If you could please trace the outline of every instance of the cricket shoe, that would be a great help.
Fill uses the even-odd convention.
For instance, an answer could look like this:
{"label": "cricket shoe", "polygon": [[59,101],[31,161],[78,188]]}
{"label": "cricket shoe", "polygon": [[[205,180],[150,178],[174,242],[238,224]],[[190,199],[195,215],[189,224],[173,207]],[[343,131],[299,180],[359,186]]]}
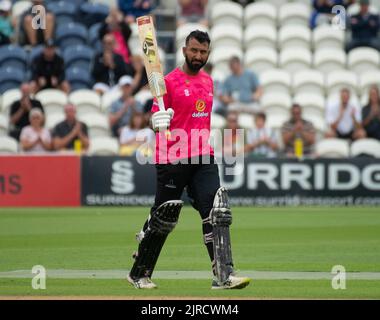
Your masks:
{"label": "cricket shoe", "polygon": [[213,279],[211,289],[242,289],[249,285],[251,279],[247,277],[239,277],[232,274],[230,274],[227,280],[222,284],[221,284],[215,279]]}
{"label": "cricket shoe", "polygon": [[130,277],[130,275],[128,275],[127,278],[128,282],[132,284],[136,289],[153,289],[157,288],[157,285],[153,283],[149,277],[145,277],[138,279],[135,280]]}

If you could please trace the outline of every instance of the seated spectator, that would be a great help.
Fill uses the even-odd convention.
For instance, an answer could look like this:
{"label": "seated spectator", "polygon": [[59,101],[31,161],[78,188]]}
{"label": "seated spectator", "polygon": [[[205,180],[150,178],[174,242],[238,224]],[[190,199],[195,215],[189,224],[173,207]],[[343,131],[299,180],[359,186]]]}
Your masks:
{"label": "seated spectator", "polygon": [[110,126],[114,137],[119,137],[121,128],[129,124],[132,113],[136,111],[141,111],[142,106],[135,100],[132,94],[133,89],[132,84],[133,79],[129,75],[121,77],[119,81],[119,86],[122,92],[121,98],[112,103],[109,112],[109,118]]}
{"label": "seated spectator", "polygon": [[[220,98],[222,94],[222,84],[219,80],[215,79],[213,79],[214,86],[213,101],[213,106],[212,111],[222,115],[225,116],[226,114],[226,110],[225,105],[221,103]],[[208,63],[204,66],[203,70],[208,74],[212,76],[213,65],[210,63]]]}
{"label": "seated spectator", "polygon": [[275,157],[278,149],[278,145],[276,136],[273,130],[265,126],[266,118],[265,113],[260,112],[255,115],[255,129],[248,130],[247,137],[247,143],[244,148],[246,153],[251,153],[255,156],[260,157]]}
{"label": "seated spectator", "polygon": [[262,90],[258,78],[255,73],[249,70],[244,70],[240,60],[238,57],[232,57],[230,61],[230,67],[232,74],[228,76],[223,85],[223,93],[221,97],[222,102],[227,106],[230,111],[234,110],[244,112],[248,112],[253,113],[259,111],[259,104],[258,104],[262,94]]}
{"label": "seated spectator", "polygon": [[43,126],[44,122],[44,115],[40,108],[33,108],[29,114],[29,119],[31,124],[23,128],[21,132],[20,139],[20,143],[23,151],[26,152],[40,153],[49,151],[52,149],[52,145],[51,136],[49,130]]}
{"label": "seated spectator", "polygon": [[131,74],[133,72],[128,72],[127,67],[122,56],[114,52],[115,44],[115,37],[111,34],[106,34],[103,39],[103,52],[96,55],[94,61],[92,71],[92,75],[94,79],[95,83],[94,88],[99,94],[103,94],[115,88],[119,80],[122,76],[127,74]]}
{"label": "seated spectator", "polygon": [[0,0],[0,46],[3,45],[9,44],[12,42],[14,33],[14,27],[15,23],[16,22],[11,19],[11,12],[12,4],[10,0]]}
{"label": "seated spectator", "polygon": [[99,30],[99,35],[100,39],[103,39],[105,35],[110,33],[114,36],[115,42],[114,52],[119,55],[123,57],[125,63],[130,64],[130,56],[131,56],[129,47],[128,42],[132,32],[121,11],[116,8],[111,8],[110,12],[108,16],[101,26]]}
{"label": "seated spectator", "polygon": [[326,135],[327,138],[331,138],[335,137],[345,139],[355,140],[365,137],[365,132],[361,126],[361,115],[360,106],[354,104],[350,99],[350,92],[347,88],[343,88],[340,92],[340,99],[336,101],[331,101],[327,104],[326,111],[326,121],[330,128]]}
{"label": "seated spectator", "polygon": [[360,12],[352,16],[349,20],[349,25],[351,29],[352,33],[352,37],[351,41],[347,44],[346,50],[349,51],[354,48],[363,46],[370,47],[380,50],[380,46],[378,37],[379,25],[379,15],[369,12],[369,0],[360,0]]}
{"label": "seated spectator", "polygon": [[37,108],[44,112],[43,107],[40,101],[31,98],[31,86],[27,83],[25,83],[20,86],[21,96],[20,100],[15,101],[10,107],[10,130],[9,135],[18,140],[22,129],[30,124],[29,117],[31,109]]}
{"label": "seated spectator", "polygon": [[369,100],[366,106],[363,107],[362,112],[362,117],[363,121],[362,123],[365,131],[368,138],[372,138],[380,140],[380,98],[379,91],[378,87],[374,85],[370,88],[369,93]]}
{"label": "seated spectator", "polygon": [[134,23],[137,17],[149,14],[153,8],[153,0],[118,0],[118,6],[121,11],[127,16],[127,20],[129,24]]}
{"label": "seated spectator", "polygon": [[32,83],[31,81],[32,91],[35,93],[41,90],[49,88],[53,88],[61,90],[68,94],[70,91],[70,86],[67,80],[65,80],[65,70],[64,61],[60,55],[56,52],[56,48],[53,40],[48,40],[46,43],[42,53],[33,60],[32,67]]}
{"label": "seated spectator", "polygon": [[[47,10],[43,0],[32,0],[32,6],[23,14],[21,18],[23,29],[26,35],[25,44],[30,44],[31,46],[35,46],[39,44],[44,44],[49,40],[53,39],[54,34],[55,22],[55,18],[53,14]],[[33,11],[33,6],[44,6],[45,14],[39,10]],[[38,15],[43,17],[40,19],[36,19],[38,22],[40,27],[38,28],[35,27],[35,17]],[[41,19],[44,19],[44,22],[41,22]]]}
{"label": "seated spectator", "polygon": [[222,144],[223,156],[227,157],[230,156],[235,156],[244,149],[244,135],[239,135],[237,130],[240,129],[238,122],[238,111],[229,111],[226,117],[226,122],[227,120],[226,126],[223,131],[223,140]]}
{"label": "seated spectator", "polygon": [[336,5],[343,5],[345,1],[339,0],[313,0],[313,7],[314,11],[313,11],[311,16],[310,25],[312,29],[319,25],[326,24],[330,24],[332,19],[335,16],[332,12],[333,7]]}
{"label": "seated spectator", "polygon": [[198,23],[203,25],[208,26],[208,21],[206,15],[206,11],[208,0],[179,0],[180,11],[180,15],[177,22],[178,25],[182,25],[188,23]]}
{"label": "seated spectator", "polygon": [[301,106],[297,104],[293,104],[291,111],[291,116],[290,120],[284,123],[281,129],[285,152],[286,156],[293,157],[297,155],[296,147],[297,147],[296,141],[301,142],[302,146],[302,154],[308,156],[312,154],[314,145],[316,140],[316,135],[315,130],[313,124],[307,121],[302,118],[302,111]]}
{"label": "seated spectator", "polygon": [[[129,125],[122,128],[119,141],[121,146],[120,151],[121,154],[131,156],[144,144],[144,148],[147,143],[147,147],[143,150],[139,150],[143,155],[148,156],[152,155],[153,150],[153,146],[155,139],[155,135],[154,131],[147,127],[146,124],[144,115],[142,112],[138,112],[134,111],[131,116]],[[142,141],[137,140],[138,133],[140,137],[144,137],[144,140]]]}
{"label": "seated spectator", "polygon": [[58,151],[65,150],[74,150],[75,145],[76,141],[80,141],[81,150],[87,150],[89,146],[88,130],[86,124],[77,120],[76,115],[76,107],[71,104],[67,104],[64,108],[65,116],[65,120],[57,124],[54,128],[52,133],[53,139],[53,148]]}

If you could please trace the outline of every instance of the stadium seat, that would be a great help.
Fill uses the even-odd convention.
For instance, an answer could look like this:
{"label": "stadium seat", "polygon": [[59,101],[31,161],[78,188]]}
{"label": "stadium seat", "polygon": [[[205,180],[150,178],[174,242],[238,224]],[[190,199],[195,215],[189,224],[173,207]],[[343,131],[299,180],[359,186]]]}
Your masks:
{"label": "stadium seat", "polygon": [[46,128],[50,129],[48,130],[53,130],[56,125],[61,122],[65,120],[65,116],[62,109],[62,112],[60,113],[47,114],[46,117],[46,123],[45,121]]}
{"label": "stadium seat", "polygon": [[312,123],[316,131],[316,140],[318,141],[324,138],[327,126],[326,122],[325,117],[314,114],[307,112],[311,109],[309,109],[305,112],[303,112],[303,119]]}
{"label": "stadium seat", "polygon": [[121,90],[112,90],[108,92],[107,92],[102,96],[101,103],[101,108],[103,112],[107,113],[112,103],[117,100],[122,96]]}
{"label": "stadium seat", "polygon": [[148,100],[153,99],[153,97],[151,91],[147,89],[148,90],[141,90],[136,93],[134,97],[136,101],[138,101],[141,105],[145,105],[145,104]]}
{"label": "stadium seat", "polygon": [[80,5],[79,10],[81,17],[81,21],[88,27],[89,27],[94,24],[101,22],[105,20],[109,13],[110,7],[107,5],[99,3],[84,2],[84,3]]}
{"label": "stadium seat", "polygon": [[77,112],[78,116],[83,114],[84,115],[90,113],[101,113],[101,98],[96,92],[92,90],[82,89],[83,90],[78,90],[71,93],[68,98],[69,102],[73,104],[77,107]]}
{"label": "stadium seat", "polygon": [[68,98],[66,94],[62,91],[57,89],[46,89],[39,92],[35,95],[35,98],[40,101],[44,108],[45,112],[47,116],[51,114],[58,113],[63,113],[63,109],[64,107],[68,102]]}
{"label": "stadium seat", "polygon": [[226,73],[230,73],[229,65],[229,61],[232,56],[238,56],[241,60],[243,56],[243,54],[242,49],[237,47],[218,47],[211,51],[210,57],[210,61],[218,70],[222,70]]}
{"label": "stadium seat", "polygon": [[[351,4],[347,9],[346,11],[348,15],[352,15],[351,16],[359,13],[360,9],[360,6],[358,2]],[[377,7],[371,4],[369,6],[369,12],[375,14],[379,14],[379,11]]]}
{"label": "stadium seat", "polygon": [[98,137],[94,138],[91,138],[89,148],[88,154],[91,155],[103,155],[114,156],[119,154],[119,146],[118,141],[116,138],[106,137]]}
{"label": "stadium seat", "polygon": [[294,73],[298,71],[310,68],[312,63],[312,56],[310,51],[304,48],[300,48],[296,50],[292,48],[288,48],[281,51],[279,58],[279,66],[284,69],[291,73]]}
{"label": "stadium seat", "polygon": [[270,25],[268,26],[262,25],[258,25],[254,24],[256,25],[251,25],[246,28],[244,32],[244,46],[246,50],[255,47],[268,47],[273,49],[277,49],[277,31],[275,27]]}
{"label": "stadium seat", "polygon": [[292,89],[294,94],[301,93],[307,93],[323,95],[325,94],[325,83],[324,76],[321,72],[317,70],[310,69],[308,70],[301,70],[294,74],[293,78]]}
{"label": "stadium seat", "polygon": [[221,46],[224,47],[228,46],[235,47],[242,47],[243,32],[240,26],[235,24],[224,25],[220,25],[220,24],[213,27],[210,32],[210,36],[212,40],[212,45],[214,49]]}
{"label": "stadium seat", "polygon": [[16,88],[18,88],[25,79],[26,77],[25,73],[21,70],[10,67],[5,67],[0,69],[0,94],[2,94],[8,90]]}
{"label": "stadium seat", "polygon": [[0,136],[0,154],[16,154],[18,151],[18,142],[14,138],[7,136]]}
{"label": "stadium seat", "polygon": [[313,46],[314,50],[318,50],[328,48],[343,49],[345,38],[345,34],[343,30],[336,29],[329,25],[320,25],[313,30],[312,38],[313,40]]}
{"label": "stadium seat", "polygon": [[211,17],[211,24],[214,26],[218,24],[224,25],[229,24],[235,24],[241,26],[243,21],[243,8],[240,4],[228,1],[222,1],[214,4],[211,10],[210,19]]}
{"label": "stadium seat", "polygon": [[337,92],[343,88],[345,87],[349,88],[352,92],[357,93],[359,92],[358,87],[358,80],[357,76],[354,72],[346,70],[337,70],[328,74],[326,78],[326,90],[329,96],[332,93]]}
{"label": "stadium seat", "polygon": [[324,74],[328,74],[336,70],[340,70],[345,69],[346,65],[346,53],[342,50],[344,49],[328,48],[318,49],[314,54],[314,60],[313,62],[314,68],[324,73]]}
{"label": "stadium seat", "polygon": [[278,21],[280,26],[291,25],[302,25],[308,28],[311,13],[310,6],[304,3],[294,2],[292,3],[287,3],[282,5],[279,9],[278,17]]}
{"label": "stadium seat", "polygon": [[243,113],[239,113],[238,118],[238,124],[240,128],[247,129],[251,129],[255,127],[254,116],[251,114]]}
{"label": "stadium seat", "polygon": [[359,77],[359,84],[362,96],[363,95],[368,94],[369,89],[371,85],[376,85],[380,88],[380,70],[376,69],[374,70],[370,70],[362,73]]}
{"label": "stadium seat", "polygon": [[276,8],[273,4],[264,2],[255,2],[247,5],[244,9],[244,23],[247,28],[253,26],[259,26],[264,25],[268,27],[276,27],[277,21],[277,12]]}
{"label": "stadium seat", "polygon": [[301,114],[306,115],[306,114],[311,117],[315,116],[316,117],[320,117],[324,118],[325,112],[325,99],[322,95],[314,93],[297,93],[293,98],[293,102],[298,104],[302,107],[303,113]]}
{"label": "stadium seat", "polygon": [[287,3],[290,1],[288,0],[257,0],[254,2],[261,3],[263,2],[271,4],[275,6],[277,8],[281,7],[282,5]]}
{"label": "stadium seat", "polygon": [[71,46],[65,49],[63,53],[63,56],[65,63],[66,68],[74,67],[81,68],[89,71],[91,63],[94,57],[94,50],[90,47],[82,45],[74,45],[76,46]]}
{"label": "stadium seat", "polygon": [[132,31],[131,36],[129,39],[128,44],[132,54],[134,55],[137,54],[138,50],[140,50],[140,42],[138,32],[138,28],[137,23],[134,23],[130,25],[130,27]]}
{"label": "stadium seat", "polygon": [[[179,26],[176,30],[176,43],[177,49],[182,48],[185,44],[185,40],[191,31],[198,30],[196,29],[203,31],[209,31],[208,28],[203,25],[196,23],[186,23],[186,24]],[[134,36],[134,33],[138,42],[138,33],[137,24],[135,24],[135,31],[136,32],[132,32],[132,36]],[[132,30],[133,31],[133,27]]]}
{"label": "stadium seat", "polygon": [[38,45],[36,46],[31,48],[31,51],[29,52],[28,59],[29,65],[31,65],[36,57],[40,55],[43,51],[44,47],[43,45]]}
{"label": "stadium seat", "polygon": [[354,141],[351,145],[350,151],[350,155],[353,157],[364,156],[369,156],[371,157],[380,158],[380,141],[376,140],[377,139],[365,138],[367,139],[362,139]]}
{"label": "stadium seat", "polygon": [[260,75],[260,82],[262,86],[265,93],[270,93],[274,94],[281,93],[289,94],[291,90],[291,78],[290,74],[286,71],[281,69],[273,69],[264,71]]}
{"label": "stadium seat", "polygon": [[14,89],[11,89],[4,92],[2,96],[2,104],[1,113],[6,114],[8,115],[10,111],[9,109],[10,107],[13,103],[21,98],[21,93],[18,87]]}
{"label": "stadium seat", "polygon": [[213,112],[211,119],[211,128],[214,129],[223,129],[225,127],[226,123],[226,119],[222,116],[218,114],[214,113]]}
{"label": "stadium seat", "polygon": [[[106,5],[110,7],[117,7],[118,5],[118,1],[116,0],[90,0],[89,2],[97,4],[102,4]],[[83,2],[85,2],[88,0],[83,0]]]}
{"label": "stadium seat", "polygon": [[291,25],[286,25],[281,27],[278,34],[278,46],[282,51],[289,48],[296,49],[302,49],[304,48],[310,50],[311,36],[311,32],[309,28],[305,26]]}
{"label": "stadium seat", "polygon": [[8,134],[8,127],[9,123],[8,116],[3,115],[5,114],[0,114],[0,137],[3,136],[7,136]]}
{"label": "stadium seat", "polygon": [[262,109],[262,111],[269,115],[269,114],[273,114],[282,115],[285,117],[289,117],[291,104],[291,98],[289,94],[283,93],[279,93],[275,94],[271,93],[264,93],[260,101]]}
{"label": "stadium seat", "polygon": [[84,114],[78,114],[78,118],[79,120],[84,122],[88,127],[89,132],[88,133],[90,138],[99,137],[105,137],[110,136],[110,131],[108,118],[105,114],[93,113],[88,113]]}
{"label": "stadium seat", "polygon": [[16,69],[19,69],[23,71],[26,71],[27,63],[27,55],[23,48],[19,46],[13,45],[6,45],[0,47],[0,68],[5,67],[12,67]]}
{"label": "stadium seat", "polygon": [[348,54],[347,64],[349,69],[360,75],[362,73],[367,71],[379,69],[380,63],[380,54],[376,49],[364,47],[360,47],[351,50]]}
{"label": "stadium seat", "polygon": [[347,140],[341,139],[331,138],[329,139],[324,139],[316,143],[316,154],[318,157],[329,158],[347,158],[349,155],[349,144]]}
{"label": "stadium seat", "polygon": [[25,11],[29,9],[32,5],[31,1],[27,1],[21,0],[23,1],[17,1],[13,3],[12,8],[12,17],[18,17],[22,15]]}
{"label": "stadium seat", "polygon": [[277,67],[278,58],[277,51],[271,48],[265,47],[256,47],[248,50],[245,54],[244,61],[245,67],[250,69],[259,74],[264,71],[272,69]]}
{"label": "stadium seat", "polygon": [[66,24],[58,25],[56,31],[56,38],[58,45],[62,50],[70,46],[77,45],[86,45],[88,37],[88,33],[87,29],[84,25],[77,23],[70,23]]}
{"label": "stadium seat", "polygon": [[[99,37],[99,32],[101,25],[101,23],[99,23],[92,25],[89,29],[88,36],[89,34],[88,42],[91,47],[97,52],[100,52],[102,48],[102,43],[100,38]],[[129,41],[129,44],[131,47],[131,43],[130,43],[132,36]]]}
{"label": "stadium seat", "polygon": [[77,5],[72,2],[65,0],[67,1],[59,1],[49,2],[47,5],[48,10],[52,12],[54,14],[56,21],[57,25],[66,24],[72,22],[74,22],[76,18],[77,6]]}
{"label": "stadium seat", "polygon": [[66,70],[66,77],[67,81],[69,81],[72,91],[74,91],[82,89],[90,89],[92,85],[92,80],[89,69],[85,69],[74,67],[73,67]]}

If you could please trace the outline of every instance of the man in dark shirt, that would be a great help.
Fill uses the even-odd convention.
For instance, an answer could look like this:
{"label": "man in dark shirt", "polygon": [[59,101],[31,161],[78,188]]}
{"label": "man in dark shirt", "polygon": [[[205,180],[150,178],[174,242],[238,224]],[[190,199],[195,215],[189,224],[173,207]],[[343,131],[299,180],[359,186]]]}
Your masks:
{"label": "man in dark shirt", "polygon": [[21,99],[14,102],[10,107],[10,123],[11,123],[9,135],[18,140],[22,129],[26,126],[30,124],[29,119],[29,113],[31,109],[36,108],[41,109],[44,113],[43,107],[40,101],[36,100],[30,98],[31,89],[29,83],[25,83],[21,85],[20,90],[22,95]]}
{"label": "man in dark shirt", "polygon": [[76,107],[72,104],[67,104],[64,109],[65,115],[66,116],[65,120],[59,123],[54,127],[52,135],[53,139],[53,148],[58,151],[70,149],[74,150],[76,141],[80,141],[81,150],[87,150],[89,146],[88,130],[86,124],[77,120],[76,115]]}
{"label": "man in dark shirt", "polygon": [[113,34],[106,34],[103,39],[103,52],[96,55],[93,66],[92,71],[92,75],[95,82],[94,89],[102,94],[113,88],[118,82],[121,77],[126,74],[131,75],[133,74],[133,70],[132,66],[129,71],[127,66],[130,66],[125,63],[123,57],[118,54],[114,53],[115,44],[115,40]]}
{"label": "man in dark shirt", "polygon": [[362,124],[368,138],[372,138],[380,140],[380,97],[379,90],[375,84],[370,89],[369,96],[369,100],[367,105],[363,107],[362,112]]}
{"label": "man in dark shirt", "polygon": [[379,14],[369,13],[369,0],[360,0],[360,12],[357,14],[352,16],[349,21],[352,33],[352,39],[349,43],[347,47],[347,51],[362,46],[371,47],[380,50],[380,47],[378,37],[377,37],[379,29]]}
{"label": "man in dark shirt", "polygon": [[71,92],[69,84],[65,79],[65,71],[64,62],[62,58],[56,53],[56,49],[53,40],[48,40],[43,51],[40,55],[35,58],[32,64],[32,82],[31,84],[35,93],[41,90],[48,88],[54,88],[62,90],[67,93]]}

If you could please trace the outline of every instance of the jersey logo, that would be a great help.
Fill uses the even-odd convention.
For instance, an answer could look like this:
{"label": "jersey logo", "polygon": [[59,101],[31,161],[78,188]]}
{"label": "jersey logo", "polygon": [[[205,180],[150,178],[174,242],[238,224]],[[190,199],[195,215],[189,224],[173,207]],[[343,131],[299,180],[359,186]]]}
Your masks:
{"label": "jersey logo", "polygon": [[203,112],[205,110],[206,104],[204,100],[200,99],[196,101],[196,103],[195,107],[198,112]]}
{"label": "jersey logo", "polygon": [[188,96],[186,97],[190,96],[190,93],[188,89],[185,89],[184,92],[185,96]]}

